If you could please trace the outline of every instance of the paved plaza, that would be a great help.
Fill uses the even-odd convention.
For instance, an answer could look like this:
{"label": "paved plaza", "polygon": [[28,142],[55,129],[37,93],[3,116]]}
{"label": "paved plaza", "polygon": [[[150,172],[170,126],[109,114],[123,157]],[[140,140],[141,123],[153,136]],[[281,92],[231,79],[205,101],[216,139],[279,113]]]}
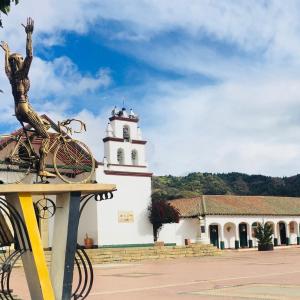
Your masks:
{"label": "paved plaza", "polygon": [[[230,250],[222,252],[222,256],[214,257],[206,257],[160,260],[126,264],[95,265],[95,281],[93,289],[88,299],[93,300],[161,300],[172,299],[193,300],[248,299],[300,299],[300,247],[288,247],[268,252],[263,252],[244,250],[238,251]],[[24,276],[20,268],[14,272],[14,293],[22,295],[22,299],[30,299],[24,288]]]}

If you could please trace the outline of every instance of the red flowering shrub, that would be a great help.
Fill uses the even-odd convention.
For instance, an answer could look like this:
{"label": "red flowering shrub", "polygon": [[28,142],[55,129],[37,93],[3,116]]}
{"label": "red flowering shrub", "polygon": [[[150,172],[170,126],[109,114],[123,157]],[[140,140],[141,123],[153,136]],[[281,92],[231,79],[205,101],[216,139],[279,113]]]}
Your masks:
{"label": "red flowering shrub", "polygon": [[163,200],[159,200],[157,201],[152,201],[152,202],[148,207],[148,216],[149,220],[153,226],[154,241],[157,241],[159,231],[160,231],[164,223],[178,223],[180,218],[180,215],[178,210],[172,206],[167,202]]}

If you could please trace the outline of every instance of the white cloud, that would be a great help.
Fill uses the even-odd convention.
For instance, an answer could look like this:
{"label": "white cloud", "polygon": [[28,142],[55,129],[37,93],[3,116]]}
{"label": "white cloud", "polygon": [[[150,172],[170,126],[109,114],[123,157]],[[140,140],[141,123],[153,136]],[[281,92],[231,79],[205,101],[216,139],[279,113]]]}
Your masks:
{"label": "white cloud", "polygon": [[82,75],[75,64],[67,57],[60,57],[48,62],[42,60],[37,57],[33,62],[32,68],[30,74],[32,85],[31,93],[33,94],[35,98],[40,98],[46,95],[55,95],[56,98],[65,96],[69,98],[73,96],[80,96],[89,92],[94,92],[101,88],[108,87],[111,82],[110,71],[107,69],[100,69],[94,77],[90,75]]}
{"label": "white cloud", "polygon": [[[150,141],[150,150],[148,154],[153,169],[159,174],[181,174],[193,171],[205,171],[218,172],[239,171],[247,173],[263,173],[271,175],[289,175],[297,173],[300,168],[300,164],[298,158],[300,154],[300,108],[298,103],[300,96],[300,89],[294,88],[300,85],[300,80],[292,80],[282,83],[280,79],[271,82],[261,79],[245,82],[225,83],[221,85],[202,88],[175,85],[171,85],[167,94],[165,86],[161,95],[156,94],[154,99],[158,99],[146,107],[145,111],[152,110],[151,118],[161,122],[155,122],[143,132]],[[151,93],[147,97],[151,99]]]}
{"label": "white cloud", "polygon": [[101,1],[90,1],[90,6],[94,7],[95,12],[93,18],[116,21],[121,23],[117,30],[106,30],[111,38],[135,40],[139,38],[143,40],[149,40],[162,33],[169,31],[173,32],[179,29],[196,39],[201,38],[204,34],[214,40],[233,44],[243,51],[251,51],[263,50],[270,55],[295,56],[299,58],[300,39],[298,34],[300,26],[299,13],[300,4],[297,0],[279,1],[238,1],[231,1],[191,0],[187,1],[183,0],[174,1],[170,0],[161,1],[157,0],[129,0],[125,1],[115,0],[105,0]]}
{"label": "white cloud", "polygon": [[[40,2],[29,0],[13,8],[8,18],[4,21],[6,32],[12,39],[22,27],[16,29],[16,24],[24,22],[27,16],[32,16],[36,22],[36,32],[58,37],[62,31],[72,31],[80,33],[84,33],[91,29],[104,31],[98,21],[108,20],[122,23],[117,30],[113,28],[106,28],[111,37],[130,37],[130,33],[137,38],[138,34],[143,39],[148,39],[162,32],[180,29],[197,38],[204,33],[213,37],[218,40],[224,40],[235,43],[246,49],[252,49],[258,47],[268,47],[272,45],[283,45],[290,47],[283,42],[287,39],[296,37],[300,22],[298,16],[299,2],[295,0],[281,1],[255,1],[247,2],[225,1],[227,2],[204,0],[200,1],[196,0],[180,0],[176,1],[170,0],[161,1],[157,0],[104,0],[100,1],[90,0],[81,1],[77,0],[69,1],[47,0]],[[299,37],[292,46],[298,48]]]}
{"label": "white cloud", "polygon": [[[3,39],[8,40],[12,48],[17,50],[24,49],[25,39],[24,29],[15,25],[25,21],[26,15],[30,15],[36,20],[35,41],[41,46],[47,47],[64,42],[64,33],[72,31],[80,34],[97,33],[104,43],[137,58],[160,70],[175,72],[184,78],[175,81],[152,78],[139,87],[103,91],[102,94],[121,98],[125,95],[138,103],[144,126],[144,136],[149,139],[149,159],[154,172],[162,174],[168,173],[179,174],[191,171],[240,171],[248,173],[264,173],[274,175],[290,175],[299,172],[300,140],[299,136],[300,112],[299,106],[300,92],[300,2],[295,0],[279,1],[237,1],[133,0],[35,1],[22,1],[4,21]],[[68,57],[60,57],[48,62],[36,58],[31,71],[32,88],[31,93],[38,104],[45,103],[43,108],[57,119],[64,118],[71,104],[70,99],[76,95],[96,94],[99,88],[109,87],[112,80],[108,69],[100,70],[96,76],[81,73]],[[91,124],[87,139],[96,153],[97,158],[101,160],[102,146],[101,139],[107,116],[105,106],[99,116],[84,109],[78,114]],[[216,79],[214,85],[206,86],[202,81],[189,83],[190,74],[202,75]],[[5,110],[0,110],[0,115],[7,114],[8,106],[12,109],[12,99],[7,99],[8,91],[2,101]],[[9,86],[0,73],[0,83],[7,92]],[[173,39],[166,33],[179,33],[179,37]],[[59,99],[52,108],[54,98]],[[136,89],[140,89],[137,97]]]}

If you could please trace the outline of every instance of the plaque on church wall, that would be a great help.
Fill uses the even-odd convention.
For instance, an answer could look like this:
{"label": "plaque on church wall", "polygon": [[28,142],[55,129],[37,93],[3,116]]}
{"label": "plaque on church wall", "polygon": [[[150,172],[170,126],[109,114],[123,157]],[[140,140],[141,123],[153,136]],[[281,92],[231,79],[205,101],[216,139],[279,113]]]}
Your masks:
{"label": "plaque on church wall", "polygon": [[134,221],[134,213],[131,211],[119,211],[118,214],[118,223],[133,223]]}

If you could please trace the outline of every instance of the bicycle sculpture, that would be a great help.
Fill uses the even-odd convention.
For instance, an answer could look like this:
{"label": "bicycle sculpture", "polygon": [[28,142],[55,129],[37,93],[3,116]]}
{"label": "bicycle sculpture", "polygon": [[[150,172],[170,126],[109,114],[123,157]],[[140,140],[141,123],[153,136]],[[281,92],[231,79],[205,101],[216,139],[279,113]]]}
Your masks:
{"label": "bicycle sculpture", "polygon": [[[85,182],[89,181],[94,170],[94,160],[90,150],[84,143],[70,138],[69,134],[73,132],[69,126],[72,121],[76,121],[80,123],[81,127],[80,131],[85,130],[85,124],[79,120],[71,119],[58,123],[58,133],[53,139],[47,131],[49,128],[49,123],[37,114],[29,103],[28,94],[30,86],[30,81],[28,75],[33,56],[32,47],[32,35],[34,27],[34,23],[32,19],[28,17],[26,26],[22,24],[24,26],[27,37],[26,44],[26,55],[25,59],[19,54],[15,53],[11,54],[7,43],[2,41],[0,45],[5,52],[5,72],[10,82],[15,103],[15,114],[22,126],[24,134],[13,136],[3,136],[0,149],[2,153],[1,167],[1,171],[6,172],[5,183],[16,183],[20,182],[32,171],[36,172],[44,183],[46,178],[52,178],[58,176],[64,181],[68,183],[77,182]],[[37,153],[31,143],[36,136],[42,138],[41,145]],[[54,150],[53,165],[49,167],[46,163],[47,154]],[[9,147],[8,143],[13,143]],[[28,124],[26,127],[24,123]]]}
{"label": "bicycle sculpture", "polygon": [[[71,119],[62,122],[58,122],[58,133],[52,133],[50,139],[48,152],[53,152],[53,158],[52,163],[45,164],[45,168],[55,172],[64,182],[71,183],[82,183],[90,181],[94,172],[95,166],[95,162],[92,154],[89,148],[82,142],[71,138],[69,134],[73,132],[69,124],[75,121],[80,123],[81,127],[80,131],[73,131],[78,133],[85,129],[84,123],[79,120]],[[40,157],[36,152],[34,147],[35,141],[39,138],[36,132],[24,127],[23,132],[16,135],[2,135],[2,139],[0,142],[0,172],[5,183],[18,183],[23,181],[31,173],[36,173],[44,181],[45,177],[39,173]]]}

